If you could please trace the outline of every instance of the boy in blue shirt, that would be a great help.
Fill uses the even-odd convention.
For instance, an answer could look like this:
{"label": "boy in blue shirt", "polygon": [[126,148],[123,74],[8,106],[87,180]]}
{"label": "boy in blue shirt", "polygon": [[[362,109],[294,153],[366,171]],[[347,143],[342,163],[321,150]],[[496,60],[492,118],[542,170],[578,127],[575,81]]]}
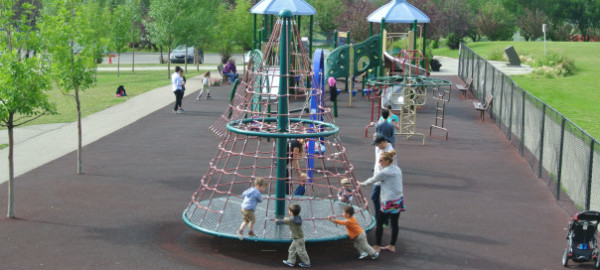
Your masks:
{"label": "boy in blue shirt", "polygon": [[255,178],[255,186],[249,188],[242,193],[243,201],[241,205],[241,209],[243,220],[239,230],[236,232],[241,241],[243,238],[243,231],[246,226],[249,228],[248,235],[253,237],[257,235],[253,231],[253,226],[255,222],[255,214],[254,214],[257,204],[262,202],[262,196],[261,192],[265,190],[267,183],[265,179],[261,178]]}

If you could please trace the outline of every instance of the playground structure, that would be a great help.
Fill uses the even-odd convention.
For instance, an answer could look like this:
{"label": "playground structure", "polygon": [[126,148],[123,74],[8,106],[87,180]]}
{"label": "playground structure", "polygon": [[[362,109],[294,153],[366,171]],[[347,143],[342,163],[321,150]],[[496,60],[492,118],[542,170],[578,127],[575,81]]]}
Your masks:
{"label": "playground structure", "polygon": [[[361,193],[353,172],[353,166],[348,162],[330,109],[325,106],[322,89],[324,82],[323,72],[319,71],[323,65],[322,51],[316,51],[313,71],[292,13],[284,11],[274,25],[273,32],[260,61],[253,62],[237,88],[224,118],[228,120],[226,127],[227,131],[223,136],[216,155],[210,163],[210,168],[204,176],[188,207],[183,211],[182,218],[190,227],[205,233],[222,237],[237,238],[236,232],[241,221],[240,206],[242,199],[240,195],[245,189],[251,187],[255,178],[260,177],[268,181],[263,200],[256,210],[255,237],[244,238],[249,241],[274,242],[290,242],[289,230],[275,224],[274,219],[285,217],[288,204],[296,203],[302,206],[301,216],[306,224],[304,233],[307,242],[329,241],[348,238],[344,226],[337,226],[327,220],[328,215],[341,217],[343,207],[351,204],[356,210],[355,216],[362,227],[370,231],[374,226],[374,219],[369,212],[367,198]],[[308,176],[305,183],[292,171],[287,171],[289,139],[305,139],[305,158],[301,170]],[[349,178],[353,192],[353,199],[349,204],[338,201],[337,194],[341,189],[340,180]],[[303,183],[306,190],[304,195],[291,195],[294,189]]]}
{"label": "playground structure", "polygon": [[[394,0],[372,13],[368,18],[370,22],[370,33],[374,21],[381,20],[381,34],[373,35],[361,43],[355,44],[350,43],[338,47],[337,36],[344,37],[346,42],[350,42],[349,32],[336,32],[334,49],[324,61],[324,66],[315,66],[314,72],[324,71],[325,77],[344,78],[346,82],[346,88],[350,87],[348,98],[350,107],[352,107],[353,98],[358,91],[354,89],[354,77],[363,76],[363,94],[369,97],[373,94],[371,115],[375,110],[375,100],[379,100],[377,107],[385,104],[380,102],[381,89],[385,89],[389,93],[408,95],[403,100],[412,104],[408,106],[396,106],[401,109],[392,111],[401,115],[400,130],[397,135],[405,135],[409,137],[418,135],[423,137],[423,144],[425,139],[423,134],[416,131],[416,115],[418,106],[425,105],[427,88],[450,85],[450,82],[429,79],[428,61],[423,52],[426,47],[424,41],[423,51],[415,50],[417,22],[428,23],[430,18],[405,1]],[[226,134],[225,126],[231,119],[234,109],[243,98],[243,94],[236,94],[237,85],[233,86],[230,106],[217,121],[210,128],[219,138]],[[252,8],[252,13],[274,14],[276,6],[284,5],[282,1],[262,1]],[[390,33],[385,29],[386,18],[393,23],[412,23],[412,31],[405,33]],[[304,1],[300,1],[298,7],[293,13],[299,20],[301,15],[310,15],[312,20],[312,15],[316,14],[313,8]],[[259,50],[254,50],[249,64],[248,69],[255,69],[254,63],[259,62],[262,56]],[[395,39],[402,39],[406,49],[395,52],[394,49],[401,49],[387,46],[395,43]],[[445,113],[436,116],[433,126],[447,130],[442,124]],[[395,17],[398,10],[410,10],[408,19]],[[338,104],[337,99],[333,104],[333,115],[337,118]],[[268,18],[265,14],[265,26],[261,30],[263,34],[268,25]],[[388,70],[387,75],[396,78],[390,79],[384,75],[384,69]],[[427,27],[424,23],[421,33],[421,38]],[[393,91],[386,89],[393,84],[397,86],[390,89],[397,89]],[[369,86],[365,89],[365,81],[368,76]],[[388,47],[392,48],[392,52],[386,51]],[[315,55],[313,62],[317,58],[322,56]],[[426,81],[426,86],[420,83]],[[310,79],[304,83],[310,83]],[[381,112],[379,107],[377,113]]]}

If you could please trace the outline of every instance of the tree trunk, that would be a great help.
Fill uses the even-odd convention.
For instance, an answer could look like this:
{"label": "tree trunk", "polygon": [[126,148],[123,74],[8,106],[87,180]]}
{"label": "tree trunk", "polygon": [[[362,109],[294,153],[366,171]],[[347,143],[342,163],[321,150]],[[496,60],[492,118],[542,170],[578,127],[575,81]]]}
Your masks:
{"label": "tree trunk", "polygon": [[168,65],[167,74],[167,78],[170,79],[170,63],[171,65],[170,58],[170,52],[171,52],[170,48],[171,48],[169,44],[168,46],[168,50],[167,55],[168,59],[167,60]]}
{"label": "tree trunk", "polygon": [[187,69],[188,61],[187,57],[188,55],[188,48],[186,44],[186,46],[184,59],[185,73],[187,73]]}
{"label": "tree trunk", "polygon": [[82,133],[81,112],[81,108],[79,96],[79,88],[75,86],[75,98],[77,110],[78,122],[78,138],[77,159],[77,174],[82,174]]}
{"label": "tree trunk", "polygon": [[132,47],[132,73],[134,72],[135,60],[135,47]]}
{"label": "tree trunk", "polygon": [[14,191],[13,193],[14,185],[14,155],[13,157],[14,149],[14,135],[13,131],[14,127],[12,123],[13,118],[13,114],[10,114],[8,123],[7,125],[9,141],[9,151],[8,155],[9,169],[8,192],[8,207],[7,218],[11,219],[15,217],[14,214]]}
{"label": "tree trunk", "polygon": [[117,62],[118,60],[117,67],[117,77],[121,76],[120,75],[120,52],[118,52],[118,57]]}

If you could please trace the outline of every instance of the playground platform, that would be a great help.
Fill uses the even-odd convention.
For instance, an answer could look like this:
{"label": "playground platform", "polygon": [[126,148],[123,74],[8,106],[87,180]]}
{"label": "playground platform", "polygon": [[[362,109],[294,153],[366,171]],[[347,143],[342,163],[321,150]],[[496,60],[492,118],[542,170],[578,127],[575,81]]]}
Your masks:
{"label": "playground platform", "polygon": [[[229,269],[241,267],[248,269],[283,268],[281,261],[287,257],[288,244],[246,242],[204,234],[186,226],[181,217],[217,149],[218,140],[207,128],[222,114],[229,99],[230,86],[212,87],[213,100],[195,100],[195,93],[190,93],[183,102],[186,113],[173,115],[171,93],[163,94],[169,100],[158,109],[86,145],[83,150],[83,175],[76,175],[76,154],[71,151],[18,176],[15,182],[15,220],[0,220],[0,259],[3,269]],[[544,182],[537,177],[492,121],[482,122],[470,101],[454,90],[446,109],[446,123],[450,138],[428,137],[424,146],[419,139],[408,140],[400,136],[396,139],[397,162],[403,171],[405,196],[407,211],[400,216],[400,230],[395,253],[385,252],[375,261],[361,261],[349,240],[308,244],[307,249],[314,268],[381,269],[559,269],[561,256],[566,244],[566,228],[571,212],[559,206]],[[356,177],[361,181],[371,176],[375,152],[369,138],[364,138],[364,128],[370,121],[370,102],[359,95],[348,108],[348,93],[339,95],[339,116],[336,120],[348,159],[353,164]],[[418,130],[427,134],[434,117],[434,104],[430,102],[417,113]],[[7,193],[0,191],[0,209],[6,209]],[[383,245],[388,243],[391,230],[385,230]],[[444,80],[458,82],[458,76],[442,76]],[[76,145],[76,140],[66,139],[59,143]],[[18,147],[16,154],[34,156],[36,152],[23,153]],[[370,243],[374,243],[374,231],[367,236]],[[94,128],[93,124],[84,124],[84,130]],[[0,190],[7,191],[7,183],[2,183]],[[144,107],[144,100],[137,106]]]}

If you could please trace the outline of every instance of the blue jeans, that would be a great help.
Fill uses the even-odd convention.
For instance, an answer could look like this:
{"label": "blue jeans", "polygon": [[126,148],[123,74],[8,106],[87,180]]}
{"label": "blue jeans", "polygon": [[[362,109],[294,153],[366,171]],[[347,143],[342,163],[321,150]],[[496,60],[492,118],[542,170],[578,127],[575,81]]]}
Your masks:
{"label": "blue jeans", "polygon": [[229,72],[225,72],[227,73],[223,73],[223,75],[229,77],[229,80],[232,85],[237,77],[237,74],[235,73]]}

